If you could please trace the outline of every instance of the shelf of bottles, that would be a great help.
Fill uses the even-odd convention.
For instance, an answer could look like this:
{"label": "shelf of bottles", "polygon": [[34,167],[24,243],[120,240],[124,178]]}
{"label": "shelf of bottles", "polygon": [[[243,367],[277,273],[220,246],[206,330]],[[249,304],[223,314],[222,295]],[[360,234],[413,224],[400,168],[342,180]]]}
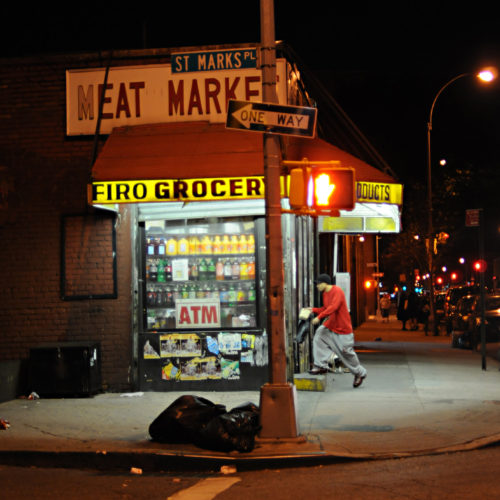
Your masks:
{"label": "shelf of bottles", "polygon": [[256,326],[255,251],[255,240],[253,232],[244,232],[237,234],[168,234],[168,227],[163,235],[146,231],[146,294],[147,326],[148,330],[167,330],[176,329],[175,304],[178,299],[218,299],[220,303],[221,328],[251,328]]}

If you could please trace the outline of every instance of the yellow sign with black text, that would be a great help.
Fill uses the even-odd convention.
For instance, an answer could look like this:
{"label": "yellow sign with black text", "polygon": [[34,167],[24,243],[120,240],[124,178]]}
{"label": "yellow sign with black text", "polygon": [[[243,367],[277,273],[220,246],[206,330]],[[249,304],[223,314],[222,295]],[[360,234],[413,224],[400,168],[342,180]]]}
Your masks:
{"label": "yellow sign with black text", "polygon": [[[94,182],[88,185],[88,200],[90,205],[97,204],[134,203],[183,201],[183,202],[229,200],[258,199],[264,198],[265,192],[264,176],[247,177],[180,179],[109,181]],[[402,184],[392,184],[365,182],[358,182],[356,184],[356,202],[375,203],[402,204]],[[285,197],[285,177],[281,177],[281,196]]]}

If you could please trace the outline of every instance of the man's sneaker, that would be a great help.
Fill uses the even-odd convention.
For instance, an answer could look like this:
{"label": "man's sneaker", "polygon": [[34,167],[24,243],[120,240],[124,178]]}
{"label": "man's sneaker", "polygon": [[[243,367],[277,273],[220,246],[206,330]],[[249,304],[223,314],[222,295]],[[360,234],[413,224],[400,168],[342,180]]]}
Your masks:
{"label": "man's sneaker", "polygon": [[355,376],[353,384],[353,387],[356,388],[360,386],[363,382],[366,377],[366,375],[362,376]]}

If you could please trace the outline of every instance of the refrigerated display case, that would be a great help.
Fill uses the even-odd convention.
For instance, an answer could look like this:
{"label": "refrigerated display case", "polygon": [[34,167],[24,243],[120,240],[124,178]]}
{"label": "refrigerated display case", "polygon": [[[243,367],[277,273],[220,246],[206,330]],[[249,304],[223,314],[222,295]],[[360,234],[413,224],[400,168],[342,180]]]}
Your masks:
{"label": "refrigerated display case", "polygon": [[154,390],[189,389],[223,390],[261,387],[267,376],[267,337],[262,322],[265,304],[264,289],[263,252],[258,251],[259,243],[263,242],[264,220],[256,217],[212,218],[207,219],[149,220],[143,224],[143,327],[139,342],[140,356],[141,388]]}

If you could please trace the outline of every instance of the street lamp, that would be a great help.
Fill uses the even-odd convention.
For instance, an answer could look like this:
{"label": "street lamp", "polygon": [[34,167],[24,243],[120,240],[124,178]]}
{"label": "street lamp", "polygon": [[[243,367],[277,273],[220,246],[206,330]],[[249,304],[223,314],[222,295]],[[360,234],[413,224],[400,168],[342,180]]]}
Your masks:
{"label": "street lamp", "polygon": [[[433,261],[433,215],[431,161],[431,136],[433,112],[438,98],[447,87],[456,81],[462,78],[473,75],[473,73],[463,73],[456,76],[444,84],[439,90],[435,96],[430,109],[429,118],[427,126],[427,189],[428,221],[426,248],[430,279],[430,283],[429,287],[430,295],[429,299],[430,305],[430,312],[429,323],[432,331],[437,335],[437,325],[435,325],[435,315],[434,290],[433,286],[434,282]],[[475,75],[482,82],[488,83],[494,80],[498,74],[496,68],[485,68]]]}

